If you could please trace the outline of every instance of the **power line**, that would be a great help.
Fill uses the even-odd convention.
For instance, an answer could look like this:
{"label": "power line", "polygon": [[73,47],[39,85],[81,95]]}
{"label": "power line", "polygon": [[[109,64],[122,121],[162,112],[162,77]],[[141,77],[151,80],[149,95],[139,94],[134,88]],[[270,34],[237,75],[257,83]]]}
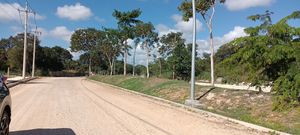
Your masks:
{"label": "power line", "polygon": [[36,27],[37,27],[36,16],[36,12],[34,12],[34,22]]}
{"label": "power line", "polygon": [[22,18],[21,13],[21,12],[18,8],[19,17],[20,21],[19,19],[21,25],[23,26]]}
{"label": "power line", "polygon": [[[4,0],[4,2],[14,9],[18,11],[20,24],[23,25],[22,19],[20,11],[21,9],[16,7],[9,2],[10,1]],[[12,18],[16,18],[13,16],[12,17],[10,13],[9,15],[9,12],[4,8],[2,9],[6,12],[8,13],[6,14]],[[19,3],[18,2],[18,4],[19,4]]]}
{"label": "power line", "polygon": [[17,8],[11,4],[11,3],[6,0],[4,0],[5,2],[13,8],[17,10],[19,9]]}

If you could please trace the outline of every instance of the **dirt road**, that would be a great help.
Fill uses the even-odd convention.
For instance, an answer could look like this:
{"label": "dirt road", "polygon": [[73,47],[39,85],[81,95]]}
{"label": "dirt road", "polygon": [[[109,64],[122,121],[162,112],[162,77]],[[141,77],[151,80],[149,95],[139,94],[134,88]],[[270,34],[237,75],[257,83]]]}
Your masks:
{"label": "dirt road", "polygon": [[89,135],[129,135],[133,134],[138,135],[204,135],[231,135],[254,134],[262,134],[255,131],[250,130],[243,126],[212,117],[203,116],[198,114],[189,112],[179,108],[172,107],[169,105],[144,97],[133,94],[104,85],[102,85],[87,81],[82,78],[42,78],[30,82],[26,84],[19,85],[11,89],[12,101],[13,101],[12,112],[11,135]]}

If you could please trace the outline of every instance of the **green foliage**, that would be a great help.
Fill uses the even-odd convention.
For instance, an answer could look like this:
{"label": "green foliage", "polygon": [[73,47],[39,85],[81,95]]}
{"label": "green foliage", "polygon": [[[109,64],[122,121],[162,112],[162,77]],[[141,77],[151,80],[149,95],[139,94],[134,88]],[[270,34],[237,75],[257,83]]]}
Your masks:
{"label": "green foliage", "polygon": [[101,40],[101,32],[93,28],[89,28],[85,29],[81,29],[77,30],[72,34],[71,39],[71,51],[78,52],[80,51],[85,52],[91,53],[91,51],[95,49],[95,47],[98,43],[99,40]]}
{"label": "green foliage", "polygon": [[173,77],[178,79],[188,80],[190,79],[191,61],[191,44],[187,45],[184,43],[185,41],[182,37],[182,33],[174,33],[172,32],[168,34],[163,36],[162,36],[160,40],[161,44],[158,51],[164,60],[164,58],[165,58],[168,64],[168,69],[174,72],[175,73]]}
{"label": "green foliage", "polygon": [[191,51],[184,45],[186,44],[178,44],[174,49],[172,52],[172,55],[168,58],[174,67],[175,72],[176,76],[176,78],[183,80],[189,80],[191,75]]}
{"label": "green foliage", "polygon": [[290,67],[290,69],[286,75],[280,77],[275,81],[274,85],[274,89],[276,93],[276,95],[274,98],[274,110],[284,110],[287,108],[296,107],[294,106],[299,105],[300,83],[300,72],[299,74],[300,68],[295,66],[295,63],[291,69]]}
{"label": "green foliage", "polygon": [[[201,14],[203,16],[207,14],[207,12],[212,8],[210,7],[214,7],[216,3],[225,3],[226,0],[197,0],[195,1],[196,5],[196,12]],[[178,6],[179,11],[183,12],[183,20],[186,20],[187,21],[193,16],[192,11],[192,1],[188,0],[184,0],[179,7]]]}
{"label": "green foliage", "polygon": [[274,24],[272,24],[271,17],[272,12],[267,11],[266,14],[250,16],[248,19],[256,21],[257,20],[262,21],[262,24],[258,26],[245,29],[245,30],[250,36],[239,38],[221,47],[216,54],[217,63],[217,72],[218,76],[222,76],[228,83],[248,82],[255,86],[268,85],[273,85],[273,91],[275,92],[274,99],[274,110],[283,110],[299,104],[299,89],[300,91],[299,78],[300,51],[299,42],[296,40],[298,36],[296,31],[300,28],[291,27],[287,22],[291,19],[298,19],[300,12],[297,11],[286,17]]}
{"label": "green foliage", "polygon": [[[36,67],[38,72],[40,72],[36,74],[45,75],[49,75],[49,72],[54,71],[60,71],[66,69],[71,69],[71,65],[70,64],[75,62],[72,60],[72,56],[69,51],[63,48],[56,46],[51,48],[47,47],[42,47],[40,46],[40,42],[37,38],[36,47]],[[2,71],[6,71],[8,67],[10,67],[10,71],[14,73],[18,73],[22,70],[23,62],[23,44],[24,34],[22,33],[15,36],[0,40],[0,59],[2,59],[0,63],[4,63],[0,65]],[[26,66],[27,68],[26,73],[30,73],[32,69],[33,46],[33,38],[34,40],[33,34],[29,33],[28,32],[27,57]]]}

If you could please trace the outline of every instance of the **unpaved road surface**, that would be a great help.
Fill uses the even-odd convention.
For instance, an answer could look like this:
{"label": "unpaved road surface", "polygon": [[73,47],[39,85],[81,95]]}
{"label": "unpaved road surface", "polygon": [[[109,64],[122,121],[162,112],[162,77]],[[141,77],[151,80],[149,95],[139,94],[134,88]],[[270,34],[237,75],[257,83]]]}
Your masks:
{"label": "unpaved road surface", "polygon": [[220,119],[206,116],[186,111],[184,109],[178,108],[144,97],[133,94],[104,85],[88,81],[83,78],[42,78],[11,88],[11,92],[13,104],[12,109],[12,120],[10,130],[10,135],[89,135],[180,135],[224,135],[263,134],[256,131],[251,130],[243,126]]}

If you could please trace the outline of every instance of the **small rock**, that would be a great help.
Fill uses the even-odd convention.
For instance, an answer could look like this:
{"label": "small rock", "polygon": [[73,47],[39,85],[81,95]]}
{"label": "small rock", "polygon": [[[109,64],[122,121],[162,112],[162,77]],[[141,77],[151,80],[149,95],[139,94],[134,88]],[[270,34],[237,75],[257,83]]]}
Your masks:
{"label": "small rock", "polygon": [[246,94],[243,96],[248,97],[250,96],[250,94]]}
{"label": "small rock", "polygon": [[229,104],[231,101],[231,99],[229,99],[225,101],[227,102],[225,103]]}
{"label": "small rock", "polygon": [[260,95],[256,97],[260,98],[263,98],[265,96],[263,95]]}
{"label": "small rock", "polygon": [[225,89],[221,95],[223,96],[227,96],[226,92],[228,91],[226,90]]}
{"label": "small rock", "polygon": [[216,102],[219,106],[221,104],[222,100],[216,100]]}
{"label": "small rock", "polygon": [[213,110],[214,108],[210,106],[206,109]]}
{"label": "small rock", "polygon": [[216,80],[216,83],[222,83],[223,82],[223,78],[222,77],[218,77]]}
{"label": "small rock", "polygon": [[215,94],[213,93],[209,93],[206,97],[207,100],[212,100],[215,96]]}

